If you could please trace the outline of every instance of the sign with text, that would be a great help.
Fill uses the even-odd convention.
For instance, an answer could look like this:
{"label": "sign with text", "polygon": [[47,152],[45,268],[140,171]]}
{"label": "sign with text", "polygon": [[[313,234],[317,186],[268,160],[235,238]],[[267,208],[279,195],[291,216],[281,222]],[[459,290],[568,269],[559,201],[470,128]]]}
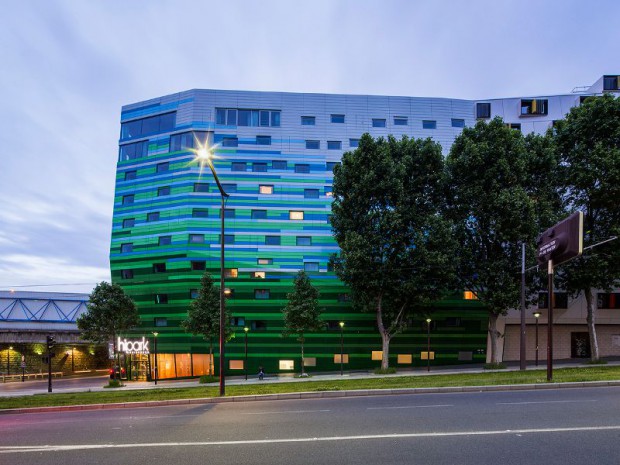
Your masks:
{"label": "sign with text", "polygon": [[127,354],[149,354],[149,341],[144,338],[143,336],[141,340],[128,340],[126,339],[122,340],[118,336],[118,341],[117,348],[118,346],[118,351]]}
{"label": "sign with text", "polygon": [[558,223],[544,232],[537,240],[537,260],[540,265],[546,264],[549,260],[553,260],[553,266],[558,265],[582,254],[583,250],[583,212],[576,212],[564,220]]}

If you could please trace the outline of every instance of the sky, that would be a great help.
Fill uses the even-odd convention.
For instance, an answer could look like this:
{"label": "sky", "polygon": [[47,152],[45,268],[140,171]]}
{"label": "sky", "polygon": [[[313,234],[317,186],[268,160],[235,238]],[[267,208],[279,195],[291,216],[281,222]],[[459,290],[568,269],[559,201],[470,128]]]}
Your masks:
{"label": "sky", "polygon": [[0,21],[0,289],[76,292],[90,292],[97,282],[110,280],[109,251],[121,107],[126,104],[194,88],[423,96],[475,99],[568,93],[576,86],[592,85],[602,74],[620,74],[619,1],[523,0],[376,0],[200,1],[178,0],[3,0]]}

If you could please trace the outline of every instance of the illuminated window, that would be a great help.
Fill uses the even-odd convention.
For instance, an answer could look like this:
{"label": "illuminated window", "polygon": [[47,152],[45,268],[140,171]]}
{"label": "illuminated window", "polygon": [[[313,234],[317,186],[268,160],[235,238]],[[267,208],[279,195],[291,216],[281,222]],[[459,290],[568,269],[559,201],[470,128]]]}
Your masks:
{"label": "illuminated window", "polygon": [[471,291],[464,291],[464,295],[463,296],[464,300],[478,300],[477,296]]}
{"label": "illuminated window", "polygon": [[371,354],[371,359],[381,361],[382,359],[382,351],[372,351]]}
{"label": "illuminated window", "polygon": [[[334,363],[339,364],[341,363],[341,355],[339,352],[338,354],[334,354]],[[347,354],[342,354],[342,363],[349,363],[349,355]]]}
{"label": "illuminated window", "polygon": [[224,276],[225,274],[225,278],[237,278],[238,276],[238,269],[236,268],[228,268],[230,269],[225,269]]}
{"label": "illuminated window", "polygon": [[316,365],[316,358],[314,357],[304,357],[303,362],[304,360],[304,366],[309,367],[315,367]]}
{"label": "illuminated window", "polygon": [[412,355],[410,354],[398,354],[397,361],[398,364],[412,364]]}
{"label": "illuminated window", "polygon": [[548,115],[548,99],[521,99],[521,116],[532,115]]}
{"label": "illuminated window", "polygon": [[232,370],[243,370],[244,368],[244,360],[229,360],[229,369]]}
{"label": "illuminated window", "polygon": [[294,360],[279,360],[279,369],[282,370],[294,370]]}
{"label": "illuminated window", "polygon": [[265,279],[266,277],[266,273],[263,271],[255,271],[251,273],[251,277],[254,278],[261,279]]}
{"label": "illuminated window", "polygon": [[273,194],[273,185],[259,185],[259,193],[262,194]]}
{"label": "illuminated window", "polygon": [[273,259],[271,258],[258,258],[257,260],[257,264],[262,265],[269,265],[273,264]]}
{"label": "illuminated window", "polygon": [[289,211],[289,219],[292,220],[304,220],[304,212],[302,211]]}

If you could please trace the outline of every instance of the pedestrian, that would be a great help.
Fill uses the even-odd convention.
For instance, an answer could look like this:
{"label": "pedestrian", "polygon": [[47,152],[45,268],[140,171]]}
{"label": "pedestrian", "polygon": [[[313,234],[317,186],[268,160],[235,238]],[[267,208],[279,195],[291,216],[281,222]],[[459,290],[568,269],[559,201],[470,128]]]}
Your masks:
{"label": "pedestrian", "polygon": [[258,377],[261,382],[264,378],[264,371],[262,366],[259,366]]}

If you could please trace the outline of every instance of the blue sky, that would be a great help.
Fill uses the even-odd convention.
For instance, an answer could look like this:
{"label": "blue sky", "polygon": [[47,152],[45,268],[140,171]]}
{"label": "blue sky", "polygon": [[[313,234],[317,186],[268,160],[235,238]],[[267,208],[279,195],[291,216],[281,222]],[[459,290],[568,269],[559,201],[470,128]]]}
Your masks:
{"label": "blue sky", "polygon": [[242,1],[72,0],[10,0],[3,2],[0,27],[0,289],[89,292],[97,281],[109,280],[109,244],[121,105],[193,88],[206,88],[451,97],[467,99],[567,93],[575,86],[590,85],[603,74],[619,74],[620,1],[470,1],[456,0]]}

